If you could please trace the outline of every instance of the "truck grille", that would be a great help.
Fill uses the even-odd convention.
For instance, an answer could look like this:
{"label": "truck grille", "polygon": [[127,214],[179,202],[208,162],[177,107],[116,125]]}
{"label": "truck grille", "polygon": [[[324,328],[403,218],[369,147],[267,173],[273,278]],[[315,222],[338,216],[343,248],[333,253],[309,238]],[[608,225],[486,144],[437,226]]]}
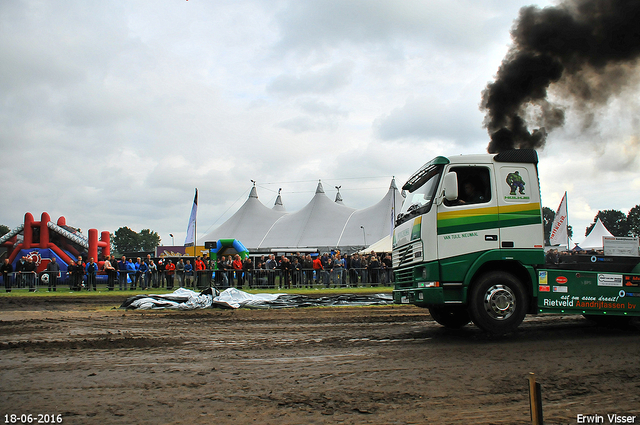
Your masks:
{"label": "truck grille", "polygon": [[403,264],[410,262],[414,259],[413,250],[413,245],[411,244],[403,247],[393,252],[393,265],[394,269],[397,268]]}
{"label": "truck grille", "polygon": [[395,283],[396,287],[402,287],[404,288],[413,287],[414,282],[413,281],[413,268],[409,267],[404,269],[396,270],[395,275],[395,279],[396,279]]}

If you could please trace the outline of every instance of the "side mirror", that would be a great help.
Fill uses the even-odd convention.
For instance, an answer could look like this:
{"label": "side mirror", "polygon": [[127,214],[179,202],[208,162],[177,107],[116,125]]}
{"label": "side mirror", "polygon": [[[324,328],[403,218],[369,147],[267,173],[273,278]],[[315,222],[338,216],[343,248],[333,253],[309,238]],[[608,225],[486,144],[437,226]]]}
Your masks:
{"label": "side mirror", "polygon": [[444,196],[447,201],[454,201],[458,199],[458,186],[457,173],[453,172],[448,172],[444,177],[444,182],[443,186],[444,192]]}

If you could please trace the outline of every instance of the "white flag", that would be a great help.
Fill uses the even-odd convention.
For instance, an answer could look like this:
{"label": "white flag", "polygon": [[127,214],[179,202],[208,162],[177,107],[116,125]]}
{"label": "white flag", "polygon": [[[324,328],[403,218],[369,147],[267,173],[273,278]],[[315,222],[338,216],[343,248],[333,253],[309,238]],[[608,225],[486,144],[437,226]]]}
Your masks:
{"label": "white flag", "polygon": [[195,236],[196,229],[196,225],[198,194],[197,188],[196,188],[194,201],[188,225],[187,234],[185,241],[185,246],[195,246],[196,240],[196,234]]}
{"label": "white flag", "polygon": [[566,191],[556,213],[555,218],[552,224],[550,234],[550,245],[558,245],[568,243],[568,232],[567,228],[568,226],[567,219],[568,215],[566,197]]}

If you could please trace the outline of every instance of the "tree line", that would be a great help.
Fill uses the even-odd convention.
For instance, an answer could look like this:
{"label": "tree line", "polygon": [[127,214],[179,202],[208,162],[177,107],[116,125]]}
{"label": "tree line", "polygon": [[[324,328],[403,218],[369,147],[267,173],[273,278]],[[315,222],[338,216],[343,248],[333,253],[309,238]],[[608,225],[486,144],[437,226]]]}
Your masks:
{"label": "tree line", "polygon": [[[622,212],[618,210],[600,210],[593,219],[593,223],[586,227],[585,232],[585,237],[590,233],[599,218],[604,226],[611,232],[613,236],[620,237],[640,237],[640,205],[636,205],[626,215]],[[549,245],[549,240],[552,223],[556,215],[554,211],[544,206],[543,211],[544,235],[546,245]],[[573,229],[569,225],[569,237],[573,237]]]}

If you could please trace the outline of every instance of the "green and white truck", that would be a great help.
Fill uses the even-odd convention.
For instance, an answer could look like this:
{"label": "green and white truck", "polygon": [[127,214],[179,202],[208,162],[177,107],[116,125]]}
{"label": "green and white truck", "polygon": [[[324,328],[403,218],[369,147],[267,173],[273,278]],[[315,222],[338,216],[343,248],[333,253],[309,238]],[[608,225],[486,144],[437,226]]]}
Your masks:
{"label": "green and white truck", "polygon": [[548,313],[580,314],[597,319],[625,320],[640,315],[640,258],[637,251],[627,256],[585,255],[562,256],[559,264],[546,264],[543,242],[543,224],[537,165],[538,157],[534,150],[520,149],[491,154],[436,157],[413,174],[403,187],[407,197],[396,220],[393,238],[394,302],[428,308],[434,320],[447,327],[458,328],[472,322],[488,333],[503,334],[515,330],[527,314]]}

